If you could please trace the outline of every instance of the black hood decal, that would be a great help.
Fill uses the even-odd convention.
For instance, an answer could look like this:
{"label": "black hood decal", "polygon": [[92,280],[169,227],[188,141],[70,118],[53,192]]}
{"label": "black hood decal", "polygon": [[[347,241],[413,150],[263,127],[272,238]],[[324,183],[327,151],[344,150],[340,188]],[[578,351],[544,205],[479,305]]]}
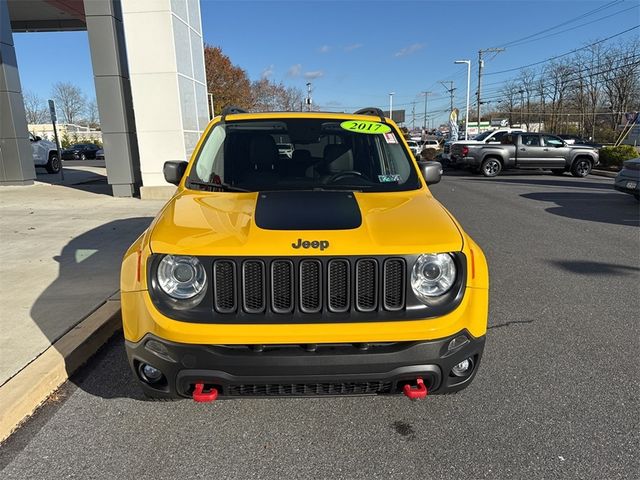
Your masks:
{"label": "black hood decal", "polygon": [[276,192],[261,192],[258,196],[255,213],[255,222],[261,229],[278,230],[337,230],[358,228],[362,222],[361,213],[353,192],[331,191],[278,191]]}

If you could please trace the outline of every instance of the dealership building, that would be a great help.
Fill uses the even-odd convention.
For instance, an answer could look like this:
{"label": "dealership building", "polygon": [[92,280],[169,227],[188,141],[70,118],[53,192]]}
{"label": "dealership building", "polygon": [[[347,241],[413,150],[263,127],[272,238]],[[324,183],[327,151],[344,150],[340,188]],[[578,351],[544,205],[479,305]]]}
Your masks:
{"label": "dealership building", "polygon": [[139,195],[143,198],[163,197],[176,188],[164,182],[162,168],[165,160],[188,159],[209,119],[204,59],[203,39],[199,0],[0,0],[0,185],[27,185],[33,183],[36,176],[27,127],[20,77],[13,40],[13,32],[87,31],[106,160],[107,179],[114,196],[125,197]]}

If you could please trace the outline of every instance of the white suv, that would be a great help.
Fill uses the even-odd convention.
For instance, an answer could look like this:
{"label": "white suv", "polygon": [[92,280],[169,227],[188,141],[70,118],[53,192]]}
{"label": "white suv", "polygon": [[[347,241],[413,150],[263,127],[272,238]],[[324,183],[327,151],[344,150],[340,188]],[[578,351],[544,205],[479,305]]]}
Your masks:
{"label": "white suv", "polygon": [[52,174],[60,172],[61,164],[55,143],[29,133],[29,137],[31,144],[34,163],[36,167],[44,167],[47,171],[47,172]]}

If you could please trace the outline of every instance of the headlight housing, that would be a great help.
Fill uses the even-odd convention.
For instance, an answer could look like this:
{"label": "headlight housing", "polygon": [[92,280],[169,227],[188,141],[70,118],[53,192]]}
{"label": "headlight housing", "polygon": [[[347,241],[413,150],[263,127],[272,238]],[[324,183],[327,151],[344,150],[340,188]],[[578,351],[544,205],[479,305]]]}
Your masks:
{"label": "headlight housing", "polygon": [[456,281],[457,269],[452,255],[448,253],[440,253],[438,254],[424,254],[419,256],[413,267],[411,275],[411,284],[413,291],[417,298],[426,303],[444,294],[450,290]]}
{"label": "headlight housing", "polygon": [[158,264],[156,276],[158,285],[163,292],[170,297],[177,300],[186,300],[193,299],[204,292],[207,282],[207,278],[205,270],[202,264],[196,257],[186,256],[165,255]]}

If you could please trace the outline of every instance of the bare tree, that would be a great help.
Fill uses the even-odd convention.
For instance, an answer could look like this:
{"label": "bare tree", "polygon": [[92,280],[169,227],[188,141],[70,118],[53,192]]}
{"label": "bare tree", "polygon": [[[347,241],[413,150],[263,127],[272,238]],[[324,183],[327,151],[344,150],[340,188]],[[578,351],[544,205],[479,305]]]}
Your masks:
{"label": "bare tree", "polygon": [[527,69],[521,69],[518,80],[523,91],[526,99],[526,123],[528,128],[530,122],[531,114],[531,97],[533,96],[535,88],[536,76],[535,71],[529,68]]}
{"label": "bare tree", "polygon": [[606,68],[602,72],[602,84],[605,98],[611,110],[610,121],[611,128],[615,131],[622,113],[626,112],[632,107],[638,107],[638,98],[640,70],[640,64],[637,53],[640,49],[640,39],[635,38],[610,49],[606,56],[603,63]]}
{"label": "bare tree", "polygon": [[518,83],[512,80],[508,80],[505,84],[500,91],[501,98],[499,101],[501,110],[502,108],[508,116],[509,121],[509,125],[513,125],[513,115],[518,96],[518,93],[520,89]]}
{"label": "bare tree", "polygon": [[52,95],[56,103],[56,107],[59,112],[66,123],[74,123],[85,110],[86,106],[86,99],[83,93],[79,87],[69,82],[59,82],[53,85]]}
{"label": "bare tree", "polygon": [[48,111],[42,98],[32,91],[25,91],[23,94],[26,117],[28,124],[40,124],[48,121]]}
{"label": "bare tree", "polygon": [[97,103],[95,98],[87,102],[86,112],[86,116],[87,122],[91,128],[95,128],[100,125],[100,121],[98,107]]}

